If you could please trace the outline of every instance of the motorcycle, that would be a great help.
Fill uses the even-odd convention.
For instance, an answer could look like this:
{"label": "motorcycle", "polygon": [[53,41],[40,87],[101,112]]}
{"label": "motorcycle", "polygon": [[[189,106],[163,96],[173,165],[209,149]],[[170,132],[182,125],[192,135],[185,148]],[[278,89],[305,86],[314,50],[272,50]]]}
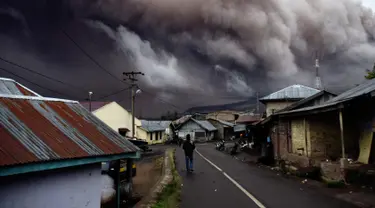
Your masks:
{"label": "motorcycle", "polygon": [[216,143],[216,149],[220,151],[223,151],[225,147],[225,140],[222,140]]}
{"label": "motorcycle", "polygon": [[250,143],[247,141],[240,143],[240,149],[241,151],[247,149],[253,149],[254,143],[255,142],[250,142]]}

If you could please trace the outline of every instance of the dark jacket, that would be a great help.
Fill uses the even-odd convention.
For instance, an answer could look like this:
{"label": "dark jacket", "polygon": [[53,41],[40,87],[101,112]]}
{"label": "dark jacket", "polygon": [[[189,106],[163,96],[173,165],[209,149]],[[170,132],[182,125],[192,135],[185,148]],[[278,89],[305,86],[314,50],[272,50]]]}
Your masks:
{"label": "dark jacket", "polygon": [[193,155],[194,150],[195,148],[195,144],[190,143],[192,142],[186,141],[185,141],[183,145],[184,153],[185,151],[185,156],[192,157]]}

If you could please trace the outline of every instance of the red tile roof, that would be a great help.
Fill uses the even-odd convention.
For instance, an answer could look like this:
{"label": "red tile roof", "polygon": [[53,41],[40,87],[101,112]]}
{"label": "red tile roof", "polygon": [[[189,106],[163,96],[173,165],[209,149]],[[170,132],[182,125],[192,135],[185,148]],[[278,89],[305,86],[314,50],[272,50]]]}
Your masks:
{"label": "red tile roof", "polygon": [[77,102],[39,97],[19,96],[0,96],[0,166],[17,164],[22,163],[37,162],[60,159],[77,158],[135,152],[140,150],[129,141],[118,134],[88,111],[81,105]]}

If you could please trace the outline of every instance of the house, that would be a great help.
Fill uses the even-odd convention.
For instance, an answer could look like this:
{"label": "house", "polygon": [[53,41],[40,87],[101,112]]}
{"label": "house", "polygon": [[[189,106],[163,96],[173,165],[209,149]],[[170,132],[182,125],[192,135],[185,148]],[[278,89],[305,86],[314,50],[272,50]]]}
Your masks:
{"label": "house", "polygon": [[[116,102],[95,102],[94,100],[91,104],[92,113],[98,118],[114,130],[124,136],[132,137],[132,114],[121,106]],[[137,132],[137,128],[142,125],[139,119],[135,118],[135,137],[138,138]],[[89,109],[89,102],[80,102],[87,109]]]}
{"label": "house", "polygon": [[234,122],[237,124],[241,124],[250,125],[254,124],[259,121],[260,121],[261,116],[258,114],[245,114],[243,115],[239,115],[238,119]]}
{"label": "house", "polygon": [[261,102],[265,105],[266,109],[266,117],[267,117],[273,114],[278,111],[287,107],[296,102],[311,96],[319,92],[319,90],[309,87],[302,85],[292,85],[264,97],[259,100]]}
{"label": "house", "polygon": [[125,139],[88,111],[76,101],[43,97],[23,86],[13,80],[0,78],[0,185],[0,208],[17,207],[53,207],[57,208],[74,207],[100,208],[101,203],[102,183],[102,162],[116,162],[120,168],[119,160],[125,160],[129,162],[140,157],[139,149],[129,141]]}
{"label": "house", "polygon": [[215,133],[214,138],[217,139],[222,139],[229,140],[233,135],[234,137],[234,132],[233,127],[236,126],[232,123],[225,121],[217,119],[208,119],[208,120],[217,130]]}
{"label": "house", "polygon": [[181,138],[185,139],[187,134],[190,134],[192,140],[198,141],[201,142],[212,140],[214,138],[214,134],[217,130],[211,123],[206,120],[197,120],[191,117],[189,118],[184,118],[183,120],[175,129],[179,138]]}
{"label": "house", "polygon": [[239,115],[238,116],[238,112],[229,110],[226,110],[222,111],[212,112],[207,114],[205,119],[216,119],[228,122],[234,123],[237,119]]}
{"label": "house", "polygon": [[137,132],[138,138],[145,140],[150,144],[162,143],[166,140],[167,136],[167,134],[171,121],[157,121],[141,120],[142,126],[138,127]]}
{"label": "house", "polygon": [[296,137],[300,138],[301,135],[305,135],[305,130],[306,124],[304,120],[300,118],[284,119],[281,115],[290,111],[307,107],[315,106],[320,105],[335,97],[336,95],[327,91],[321,91],[309,97],[301,100],[292,104],[285,108],[280,110],[276,113],[270,116],[258,123],[262,126],[262,128],[267,130],[261,133],[266,134],[265,137],[269,136],[273,144],[274,152],[274,156],[279,160],[285,160],[293,162],[305,167],[311,165],[311,161],[306,157],[299,157],[302,155],[306,154],[305,141],[295,140]]}
{"label": "house", "polygon": [[[356,161],[366,164],[370,163],[375,164],[375,150],[373,140],[375,128],[375,111],[374,107],[375,101],[375,80],[370,80],[335,97],[324,103],[319,105],[296,109],[284,112],[280,112],[279,117],[286,120],[293,120],[296,124],[294,128],[292,126],[291,149],[292,152],[298,154],[299,150],[304,149],[303,153],[299,153],[302,156],[309,158],[312,162],[321,161],[322,158],[336,161],[340,158],[350,158]],[[340,164],[345,167],[345,162]],[[297,124],[299,121],[299,129]],[[304,130],[301,132],[302,126]]]}

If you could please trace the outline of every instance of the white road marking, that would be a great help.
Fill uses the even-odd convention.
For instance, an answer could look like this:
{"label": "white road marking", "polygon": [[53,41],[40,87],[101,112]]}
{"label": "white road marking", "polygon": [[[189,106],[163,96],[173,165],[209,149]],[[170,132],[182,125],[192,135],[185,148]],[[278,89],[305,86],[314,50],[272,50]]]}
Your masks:
{"label": "white road marking", "polygon": [[226,173],[220,168],[204,156],[197,150],[195,150],[201,157],[218,170],[223,173],[223,175],[227,178],[238,188],[246,195],[260,208],[266,208],[257,198],[250,193],[237,182]]}

